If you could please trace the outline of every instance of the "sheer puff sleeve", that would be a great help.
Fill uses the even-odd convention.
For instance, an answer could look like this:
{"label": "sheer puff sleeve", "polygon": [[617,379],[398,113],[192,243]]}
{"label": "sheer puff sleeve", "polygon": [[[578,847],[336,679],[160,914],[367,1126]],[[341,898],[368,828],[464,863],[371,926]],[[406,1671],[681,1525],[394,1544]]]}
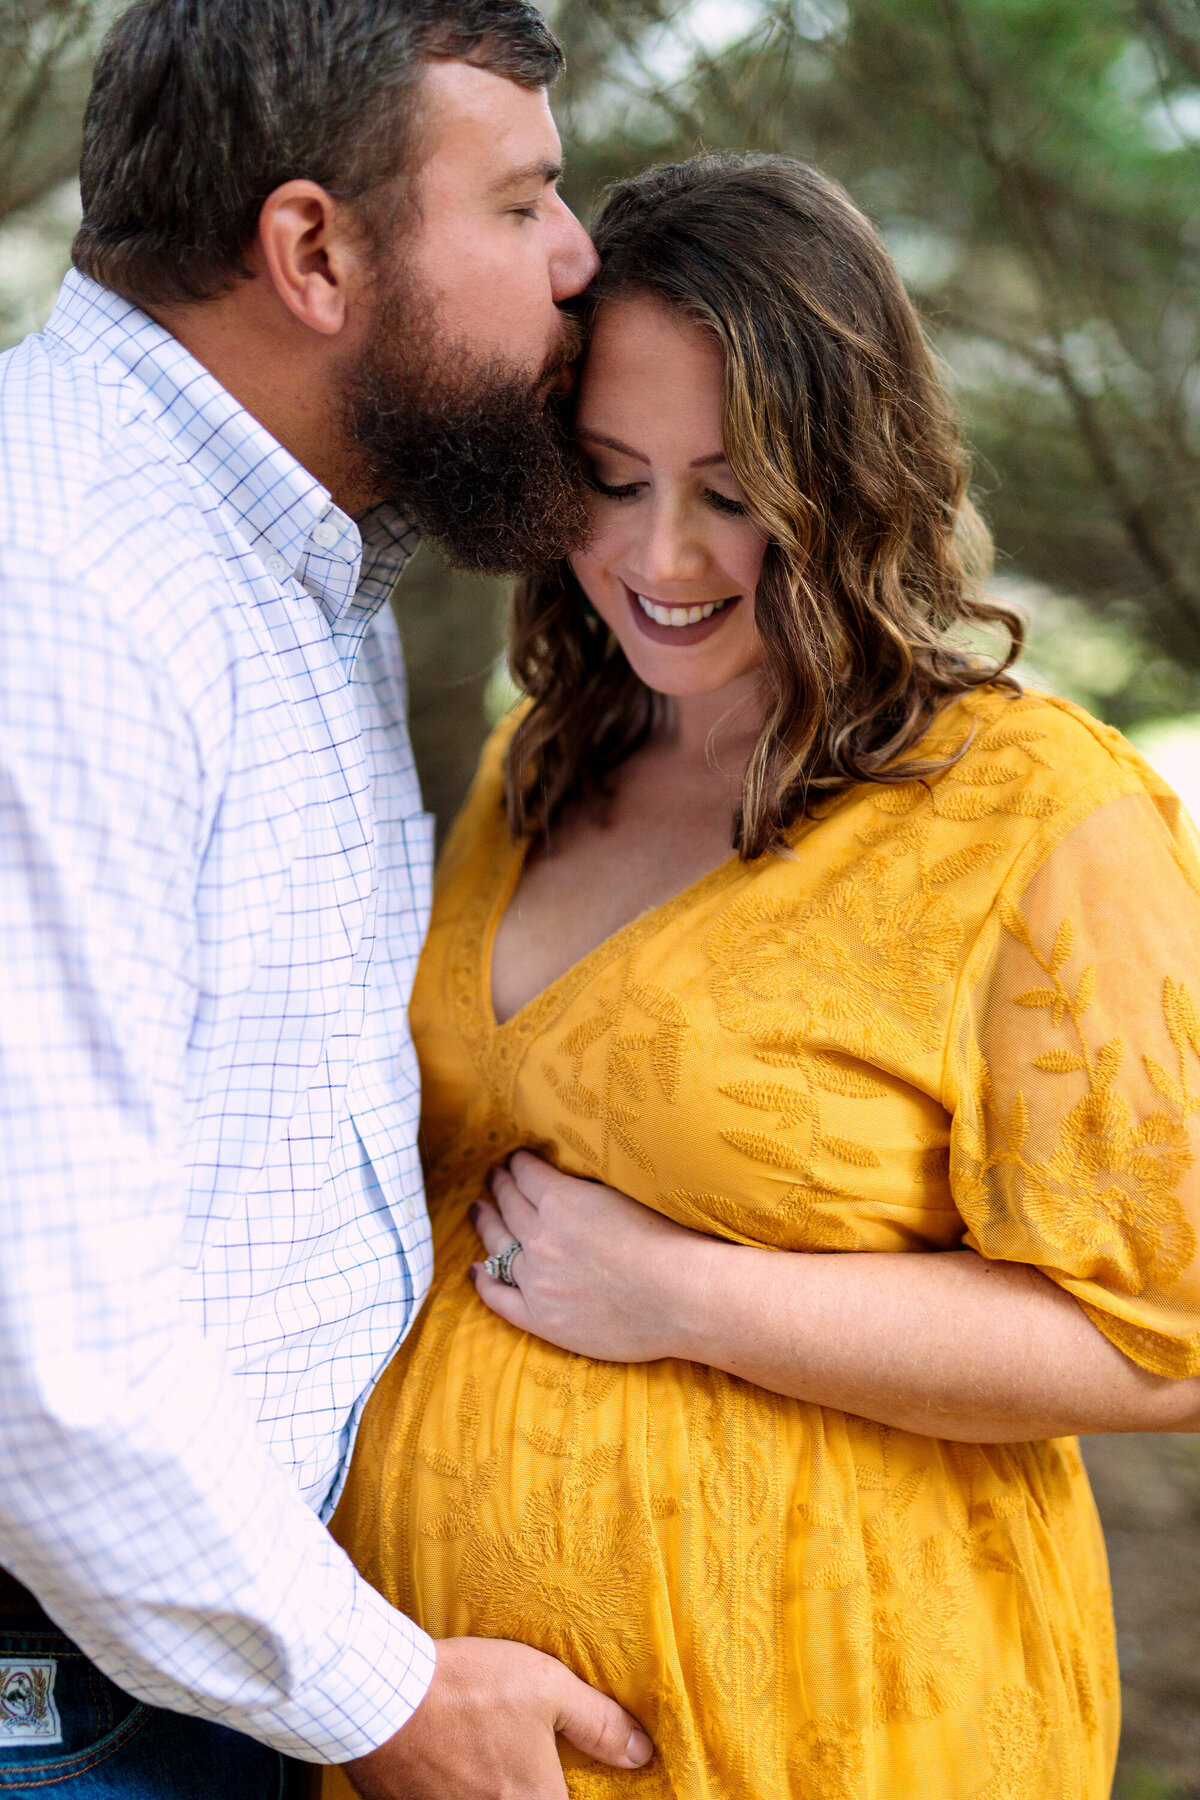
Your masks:
{"label": "sheer puff sleeve", "polygon": [[947,1090],[952,1112],[952,1185],[970,1246],[987,1258],[1033,1264],[1077,1299],[1090,1320],[1133,1361],[1157,1375],[1180,1378],[1200,1374],[1200,877],[1194,828],[1176,798],[1147,771],[1137,790],[1103,802],[1022,861],[1000,893],[965,970],[951,1036]]}

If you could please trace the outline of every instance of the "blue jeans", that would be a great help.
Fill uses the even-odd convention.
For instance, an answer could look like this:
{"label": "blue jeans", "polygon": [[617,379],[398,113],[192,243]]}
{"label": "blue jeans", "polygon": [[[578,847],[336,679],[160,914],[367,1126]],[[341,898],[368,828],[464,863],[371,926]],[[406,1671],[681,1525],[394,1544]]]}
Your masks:
{"label": "blue jeans", "polygon": [[63,1800],[302,1800],[314,1771],[230,1729],[139,1703],[108,1680],[80,1649],[64,1636],[30,1596],[27,1604],[0,1608],[0,1800],[33,1800],[63,1789]]}

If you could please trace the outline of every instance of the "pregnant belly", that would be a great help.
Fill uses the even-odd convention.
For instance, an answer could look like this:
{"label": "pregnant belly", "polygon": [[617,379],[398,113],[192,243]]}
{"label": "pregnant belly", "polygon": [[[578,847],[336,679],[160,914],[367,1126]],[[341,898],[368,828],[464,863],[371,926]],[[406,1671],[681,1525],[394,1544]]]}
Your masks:
{"label": "pregnant belly", "polygon": [[[440,1283],[420,1325],[373,1395],[334,1530],[372,1582],[435,1637],[472,1634],[518,1639],[552,1654],[628,1707],[655,1737],[663,1793],[694,1796],[843,1792],[827,1779],[830,1756],[861,1772],[847,1796],[876,1792],[865,1772],[911,1757],[977,1760],[981,1721],[1014,1706],[1039,1745],[1055,1720],[1103,1746],[1115,1731],[1115,1689],[1103,1551],[1078,1453],[1072,1443],[993,1447],[947,1445],[781,1398],[700,1365],[669,1362],[625,1367],[568,1355],[518,1332],[486,1311],[462,1273]],[[645,1778],[580,1773],[573,1792],[656,1792]],[[879,1794],[908,1792],[896,1768]]]}

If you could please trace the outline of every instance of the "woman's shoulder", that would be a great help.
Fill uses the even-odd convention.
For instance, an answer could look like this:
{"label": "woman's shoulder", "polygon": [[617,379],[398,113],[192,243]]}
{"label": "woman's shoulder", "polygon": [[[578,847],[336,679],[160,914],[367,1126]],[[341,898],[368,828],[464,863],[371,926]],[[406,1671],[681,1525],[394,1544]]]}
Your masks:
{"label": "woman's shoulder", "polygon": [[[929,848],[940,855],[944,869],[969,860],[977,863],[983,887],[999,888],[1028,877],[1086,821],[1134,795],[1142,803],[1132,812],[1110,813],[1119,831],[1171,839],[1175,858],[1193,883],[1200,882],[1200,855],[1195,827],[1179,797],[1122,735],[1071,701],[1033,689],[1018,693],[989,686],[953,703],[936,721],[917,753],[926,758],[956,757],[928,783]],[[896,806],[885,790],[875,805]]]}
{"label": "woman's shoulder", "polygon": [[1003,893],[1029,879],[1075,828],[1116,801],[1135,794],[1146,803],[1137,810],[1138,827],[1172,838],[1177,861],[1187,869],[1198,869],[1195,830],[1180,800],[1121,735],[1077,705],[1046,693],[987,687],[960,697],[945,707],[904,761],[915,766],[912,779],[860,784],[830,804],[815,829],[828,832],[826,857],[837,878],[901,894],[919,893],[956,914],[963,926],[981,922]]}
{"label": "woman's shoulder", "polygon": [[956,700],[941,712],[914,753],[918,760],[954,759],[929,781],[935,809],[942,817],[968,824],[1001,815],[1030,821],[1030,830],[1046,827],[1057,817],[1066,825],[1108,801],[1135,792],[1145,793],[1171,814],[1184,811],[1175,794],[1121,734],[1069,700],[1035,690],[1015,692],[990,685]]}

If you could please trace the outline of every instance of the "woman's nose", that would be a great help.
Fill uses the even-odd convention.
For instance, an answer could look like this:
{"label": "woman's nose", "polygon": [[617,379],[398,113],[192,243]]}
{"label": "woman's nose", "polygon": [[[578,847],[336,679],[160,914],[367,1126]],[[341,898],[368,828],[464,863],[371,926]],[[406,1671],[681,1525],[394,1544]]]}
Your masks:
{"label": "woman's nose", "polygon": [[636,566],[651,594],[656,594],[659,587],[683,580],[694,579],[703,573],[707,564],[707,554],[699,534],[694,528],[689,507],[664,504],[648,510],[645,520],[645,529],[640,542],[633,546]]}

